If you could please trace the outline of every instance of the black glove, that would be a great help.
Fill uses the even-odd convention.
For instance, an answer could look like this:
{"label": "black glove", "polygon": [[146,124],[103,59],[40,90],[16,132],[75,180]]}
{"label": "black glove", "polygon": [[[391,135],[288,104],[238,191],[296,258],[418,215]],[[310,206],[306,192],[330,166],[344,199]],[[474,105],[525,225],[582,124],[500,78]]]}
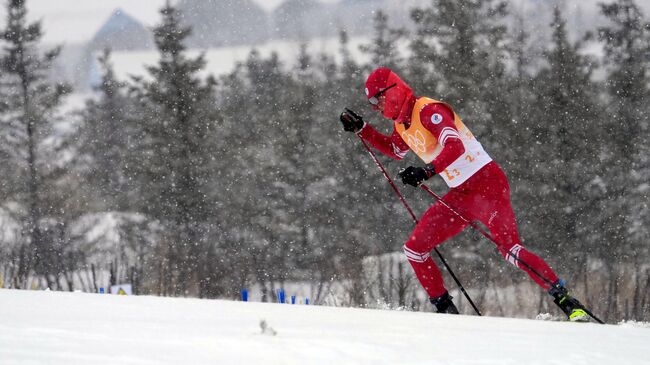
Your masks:
{"label": "black glove", "polygon": [[412,186],[417,187],[424,181],[435,175],[435,171],[434,166],[430,164],[425,167],[420,167],[410,166],[405,169],[403,169],[398,173],[398,177],[402,180],[403,184],[407,184]]}
{"label": "black glove", "polygon": [[357,133],[362,129],[365,123],[360,115],[349,109],[345,107],[345,111],[340,115],[340,120],[342,123],[345,131]]}

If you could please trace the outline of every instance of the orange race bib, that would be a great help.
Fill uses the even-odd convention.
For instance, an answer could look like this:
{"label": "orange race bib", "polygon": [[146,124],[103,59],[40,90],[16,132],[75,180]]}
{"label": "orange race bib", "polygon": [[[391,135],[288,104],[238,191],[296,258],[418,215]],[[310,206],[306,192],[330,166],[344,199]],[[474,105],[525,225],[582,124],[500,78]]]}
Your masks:
{"label": "orange race bib", "polygon": [[[440,175],[451,188],[459,185],[465,181],[480,169],[492,160],[489,155],[485,152],[481,145],[455,112],[453,112],[454,118],[454,123],[465,149],[465,153],[447,167]],[[440,153],[443,147],[439,142],[438,138],[446,138],[439,136],[434,136],[432,132],[425,128],[420,119],[420,113],[424,107],[432,103],[443,103],[437,100],[423,97],[418,99],[414,106],[411,118],[411,124],[407,130],[402,123],[395,123],[395,128],[401,137],[411,150],[415,153],[427,164],[432,162]],[[447,130],[452,130],[448,126]],[[445,133],[443,129],[441,135]]]}

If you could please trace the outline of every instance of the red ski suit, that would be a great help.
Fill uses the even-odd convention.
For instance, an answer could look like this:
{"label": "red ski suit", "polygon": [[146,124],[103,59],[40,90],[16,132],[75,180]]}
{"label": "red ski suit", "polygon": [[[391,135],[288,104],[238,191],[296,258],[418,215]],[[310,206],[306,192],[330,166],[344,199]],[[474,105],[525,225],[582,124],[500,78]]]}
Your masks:
{"label": "red ski suit", "polygon": [[[416,97],[408,86],[394,73],[386,68],[379,68],[370,75],[366,84],[366,95],[370,98],[378,93],[382,94],[381,99],[375,109],[382,111],[384,116],[394,121],[394,130],[391,136],[383,135],[366,123],[357,134],[382,153],[396,160],[401,159],[412,149],[424,162],[433,166],[436,174],[440,175],[451,188],[442,199],[466,218],[482,222],[489,230],[500,252],[508,261],[524,270],[543,289],[548,290],[550,285],[524,265],[520,264],[512,255],[525,262],[551,282],[558,280],[556,274],[541,258],[522,247],[517,230],[515,218],[510,201],[510,188],[505,175],[498,165],[492,160],[449,105],[432,99]],[[421,284],[431,298],[439,297],[446,292],[440,271],[430,256],[430,251],[439,244],[457,234],[468,225],[442,204],[436,203],[424,213],[404,247],[404,251]]]}

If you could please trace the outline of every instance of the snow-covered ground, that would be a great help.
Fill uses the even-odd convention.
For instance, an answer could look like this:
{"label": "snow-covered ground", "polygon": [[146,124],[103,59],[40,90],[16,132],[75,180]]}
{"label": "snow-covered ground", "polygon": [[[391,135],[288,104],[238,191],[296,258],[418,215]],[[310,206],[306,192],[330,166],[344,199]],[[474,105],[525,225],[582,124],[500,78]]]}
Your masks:
{"label": "snow-covered ground", "polygon": [[0,291],[2,310],[0,318],[0,364],[320,364],[550,364],[575,365],[650,364],[650,328],[632,324],[616,325],[581,324],[469,316],[456,316],[425,313],[226,301],[37,291],[4,290]]}

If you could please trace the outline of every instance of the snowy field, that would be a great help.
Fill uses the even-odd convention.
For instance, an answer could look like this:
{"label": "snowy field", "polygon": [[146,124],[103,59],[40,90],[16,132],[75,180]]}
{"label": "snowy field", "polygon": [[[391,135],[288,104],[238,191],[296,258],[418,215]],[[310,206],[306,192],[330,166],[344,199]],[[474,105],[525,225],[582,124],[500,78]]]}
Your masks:
{"label": "snowy field", "polygon": [[[3,310],[0,319],[0,364],[343,364],[497,364],[501,365],[556,364],[586,365],[603,364],[650,364],[650,327],[630,324],[615,325],[581,324],[483,317],[442,315],[426,313],[374,310],[193,299],[125,296],[37,291],[22,291],[1,289],[0,300]],[[262,320],[267,324],[263,332]]]}

